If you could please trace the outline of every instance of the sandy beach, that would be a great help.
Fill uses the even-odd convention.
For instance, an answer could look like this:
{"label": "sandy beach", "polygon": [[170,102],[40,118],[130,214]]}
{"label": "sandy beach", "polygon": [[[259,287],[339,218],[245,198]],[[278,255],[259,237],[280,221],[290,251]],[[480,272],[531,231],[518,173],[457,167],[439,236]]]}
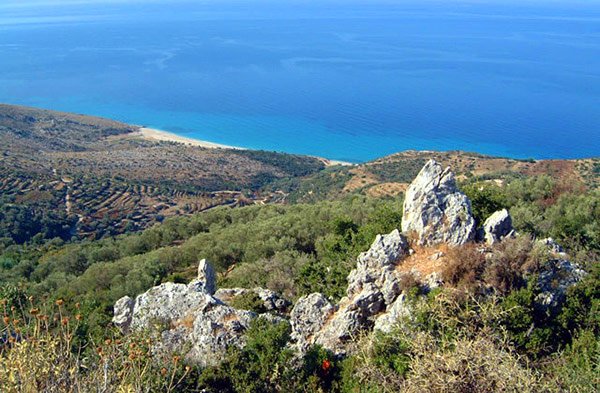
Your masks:
{"label": "sandy beach", "polygon": [[[221,144],[191,138],[183,137],[167,131],[143,127],[140,127],[137,137],[138,136],[144,139],[156,141],[167,141],[181,143],[193,146],[208,148],[247,150],[247,148]],[[320,157],[315,157],[323,161],[326,166],[332,166],[339,165],[350,166],[355,164],[347,162],[335,160],[331,160]]]}
{"label": "sandy beach", "polygon": [[234,149],[241,150],[245,150],[247,149],[239,147],[221,144],[190,138],[180,136],[173,133],[161,130],[149,128],[141,127],[139,130],[139,136],[145,139],[157,141],[168,141],[181,143],[196,146],[208,148]]}

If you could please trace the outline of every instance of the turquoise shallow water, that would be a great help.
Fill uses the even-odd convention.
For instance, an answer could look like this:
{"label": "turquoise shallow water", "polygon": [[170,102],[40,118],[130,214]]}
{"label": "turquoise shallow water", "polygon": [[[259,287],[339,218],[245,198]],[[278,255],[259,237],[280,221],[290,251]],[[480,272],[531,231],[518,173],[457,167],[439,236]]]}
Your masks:
{"label": "turquoise shallow water", "polygon": [[215,142],[252,148],[318,155],[340,160],[363,161],[405,149],[465,150],[523,158],[568,158],[600,155],[600,3],[517,2],[436,2],[322,1],[313,6],[291,1],[202,2],[176,2],[94,1],[84,5],[38,0],[33,7],[29,1],[0,4],[0,101],[103,116]]}

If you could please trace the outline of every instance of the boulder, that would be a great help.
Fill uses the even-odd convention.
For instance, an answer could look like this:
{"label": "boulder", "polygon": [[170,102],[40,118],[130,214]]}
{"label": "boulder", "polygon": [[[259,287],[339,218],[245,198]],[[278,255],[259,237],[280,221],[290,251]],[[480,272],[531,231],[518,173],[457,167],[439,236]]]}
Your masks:
{"label": "boulder", "polygon": [[124,296],[117,301],[114,306],[114,316],[112,320],[113,323],[121,332],[126,333],[128,332],[131,323],[134,304],[133,299],[128,296]]}
{"label": "boulder", "polygon": [[498,242],[505,238],[515,233],[512,224],[512,219],[509,213],[505,208],[492,214],[485,222],[483,226],[485,241],[490,245]]}
{"label": "boulder", "polygon": [[474,239],[475,233],[475,221],[472,215],[470,202],[466,195],[458,190],[454,175],[449,168],[443,169],[435,160],[429,160],[408,188],[406,192],[403,209],[402,230],[406,234],[415,232],[419,245],[433,245],[441,243],[447,243],[453,245],[462,245]]}
{"label": "boulder", "polygon": [[545,307],[551,308],[555,308],[563,302],[568,288],[576,284],[584,278],[587,273],[577,264],[564,259],[555,259],[547,262],[543,267],[538,279],[538,285],[541,292],[535,299],[537,303]]}

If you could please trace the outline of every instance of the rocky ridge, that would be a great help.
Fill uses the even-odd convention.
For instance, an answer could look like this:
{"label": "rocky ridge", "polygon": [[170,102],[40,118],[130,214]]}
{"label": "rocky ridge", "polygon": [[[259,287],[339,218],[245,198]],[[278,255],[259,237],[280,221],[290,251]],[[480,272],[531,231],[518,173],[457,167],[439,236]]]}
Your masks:
{"label": "rocky ridge", "polygon": [[[298,353],[303,353],[316,343],[341,357],[353,351],[355,338],[374,329],[389,333],[404,317],[410,317],[411,309],[406,292],[405,275],[412,275],[426,291],[442,284],[438,271],[424,276],[399,269],[407,257],[416,251],[411,248],[408,237],[414,238],[414,245],[427,246],[445,243],[451,246],[458,246],[475,240],[475,223],[468,198],[458,190],[453,173],[431,160],[424,167],[407,191],[404,206],[402,233],[397,229],[386,235],[378,235],[369,250],[359,255],[355,269],[349,273],[346,295],[335,305],[321,293],[315,293],[300,297],[287,316],[286,312],[290,303],[274,292],[261,288],[250,289],[234,288],[217,289],[214,271],[206,260],[200,261],[198,277],[189,284],[162,283],[133,299],[127,296],[117,301],[114,307],[113,323],[124,332],[146,330],[160,338],[154,350],[185,353],[187,360],[204,366],[218,364],[229,346],[244,346],[245,340],[244,333],[254,318],[265,318],[271,322],[290,321],[292,346]],[[563,258],[565,254],[554,254],[561,258],[549,260],[543,267],[537,282],[542,291],[537,300],[542,305],[553,308],[563,300],[567,288],[581,280],[586,273],[578,266]],[[489,245],[514,234],[509,213],[504,210],[493,214],[484,224],[484,238]],[[233,298],[253,292],[263,303],[263,313],[237,309],[231,305]],[[553,252],[561,248],[551,239],[544,239],[543,243]]]}

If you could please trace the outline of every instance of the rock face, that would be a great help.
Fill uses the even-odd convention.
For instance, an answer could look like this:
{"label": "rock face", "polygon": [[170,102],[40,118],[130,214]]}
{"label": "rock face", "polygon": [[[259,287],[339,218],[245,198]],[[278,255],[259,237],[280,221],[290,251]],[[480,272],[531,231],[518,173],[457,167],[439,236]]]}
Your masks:
{"label": "rock face", "polygon": [[507,210],[503,209],[492,214],[485,222],[483,226],[484,230],[485,241],[490,245],[500,241],[506,237],[511,236],[514,232],[512,224],[512,219]]}
{"label": "rock face", "polygon": [[435,160],[429,160],[412,183],[407,189],[403,208],[402,231],[407,234],[411,232],[417,233],[419,245],[433,245],[441,243],[447,243],[453,245],[461,245],[474,239],[475,233],[475,221],[472,215],[470,202],[466,196],[458,190],[454,175],[449,168],[443,169]]}
{"label": "rock face", "polygon": [[335,310],[334,306],[329,302],[325,296],[319,293],[314,293],[300,298],[296,303],[291,312],[290,319],[292,330],[291,337],[296,343],[298,349],[303,353],[312,343],[312,336],[319,331]]}

